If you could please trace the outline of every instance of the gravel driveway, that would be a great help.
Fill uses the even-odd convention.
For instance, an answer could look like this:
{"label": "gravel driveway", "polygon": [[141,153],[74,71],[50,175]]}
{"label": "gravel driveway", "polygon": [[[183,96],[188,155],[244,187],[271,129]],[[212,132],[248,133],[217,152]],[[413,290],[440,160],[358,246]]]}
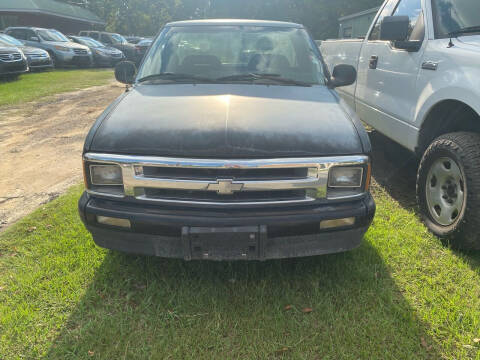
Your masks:
{"label": "gravel driveway", "polygon": [[0,109],[0,231],[41,205],[56,197],[73,184],[80,182],[82,178],[81,161],[81,154],[85,136],[94,121],[113,100],[124,91],[124,87],[116,82],[108,85],[90,88],[74,92],[57,95],[46,100]]}

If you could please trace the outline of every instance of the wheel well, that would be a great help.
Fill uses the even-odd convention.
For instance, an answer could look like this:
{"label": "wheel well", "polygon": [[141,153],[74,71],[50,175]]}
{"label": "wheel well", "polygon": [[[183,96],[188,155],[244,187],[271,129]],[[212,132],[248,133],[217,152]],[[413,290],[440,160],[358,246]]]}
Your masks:
{"label": "wheel well", "polygon": [[462,102],[454,100],[446,100],[437,104],[431,109],[422,125],[420,132],[419,142],[416,150],[418,155],[422,155],[432,141],[436,138],[444,134],[453,132],[464,131],[480,133],[480,116],[474,109]]}

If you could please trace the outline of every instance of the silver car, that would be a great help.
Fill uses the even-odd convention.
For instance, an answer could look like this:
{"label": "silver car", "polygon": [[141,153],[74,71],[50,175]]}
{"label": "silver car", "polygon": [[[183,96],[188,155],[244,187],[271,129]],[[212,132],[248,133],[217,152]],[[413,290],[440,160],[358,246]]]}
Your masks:
{"label": "silver car", "polygon": [[92,54],[90,49],[86,46],[71,42],[65,35],[58,31],[53,29],[49,29],[32,27],[10,27],[4,30],[6,34],[20,40],[25,43],[25,45],[36,47],[46,50],[50,55],[55,66],[72,65],[86,67],[91,66],[92,62]]}

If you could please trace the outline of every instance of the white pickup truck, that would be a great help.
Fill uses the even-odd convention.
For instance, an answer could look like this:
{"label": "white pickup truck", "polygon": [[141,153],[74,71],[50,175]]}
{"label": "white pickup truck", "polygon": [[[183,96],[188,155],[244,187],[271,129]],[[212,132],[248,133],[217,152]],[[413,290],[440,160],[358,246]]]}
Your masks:
{"label": "white pickup truck", "polygon": [[426,224],[433,233],[448,240],[456,247],[480,250],[480,0],[387,0],[380,9],[364,39],[323,41],[320,49],[330,70],[337,64],[351,64],[358,70],[357,82],[351,86],[337,89],[339,93],[356,112],[363,121],[381,133],[418,155],[421,160],[417,177],[417,199]]}

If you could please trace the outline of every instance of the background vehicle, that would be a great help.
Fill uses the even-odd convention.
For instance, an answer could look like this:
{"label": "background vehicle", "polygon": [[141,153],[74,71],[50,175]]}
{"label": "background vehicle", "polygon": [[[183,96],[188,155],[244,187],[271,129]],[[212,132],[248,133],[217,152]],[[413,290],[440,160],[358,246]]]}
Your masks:
{"label": "background vehicle", "polygon": [[125,38],[128,42],[132,44],[136,44],[142,40],[146,38],[143,37],[133,36],[126,36]]}
{"label": "background vehicle", "polygon": [[74,36],[68,36],[73,42],[88,46],[92,53],[93,57],[93,61],[95,65],[100,66],[113,66],[124,59],[123,53],[119,50],[115,48],[107,46],[93,39],[88,37]]}
{"label": "background vehicle", "polygon": [[1,32],[0,35],[0,45],[7,46],[12,46],[16,47],[22,51],[27,59],[30,71],[43,70],[53,68],[53,63],[48,52],[42,49],[28,46],[25,46],[21,41]]}
{"label": "background vehicle", "polygon": [[57,30],[31,27],[10,27],[5,29],[5,33],[25,43],[25,45],[36,47],[46,50],[49,54],[55,66],[71,65],[82,66],[90,66],[92,62],[92,55],[90,49],[83,45],[72,43],[67,37]]}
{"label": "background vehicle", "polygon": [[416,154],[421,158],[417,179],[417,199],[426,224],[437,236],[449,239],[457,247],[480,249],[480,198],[478,194],[480,187],[480,85],[477,80],[480,76],[480,2],[476,0],[388,0],[381,7],[364,40],[323,41],[321,46],[326,62],[331,69],[338,63],[349,63],[358,69],[358,81],[351,86],[340,89],[339,93],[355,110],[362,120],[390,138]]}
{"label": "background vehicle", "polygon": [[256,260],[309,256],[346,251],[359,246],[374,216],[375,204],[369,192],[370,170],[369,154],[371,149],[368,137],[360,122],[331,88],[355,82],[355,70],[350,66],[337,66],[331,78],[326,73],[317,47],[302,25],[265,21],[218,20],[169,23],[149,51],[135,80],[136,66],[131,62],[118,63],[115,71],[117,80],[134,85],[99,118],[87,137],[84,148],[84,167],[87,190],[79,201],[79,213],[98,246],[129,252],[186,259],[231,260]]}
{"label": "background vehicle", "polygon": [[127,60],[134,61],[137,59],[135,45],[131,44],[121,35],[116,33],[112,33],[97,31],[80,31],[78,36],[85,36],[90,37],[104,44],[115,48],[123,52]]}
{"label": "background vehicle", "polygon": [[143,59],[146,53],[151,45],[153,41],[153,39],[144,39],[140,41],[135,45],[137,56],[136,64],[139,65]]}
{"label": "background vehicle", "polygon": [[21,50],[17,48],[10,46],[2,46],[0,42],[0,78],[16,78],[20,74],[28,71],[28,65],[27,60]]}

